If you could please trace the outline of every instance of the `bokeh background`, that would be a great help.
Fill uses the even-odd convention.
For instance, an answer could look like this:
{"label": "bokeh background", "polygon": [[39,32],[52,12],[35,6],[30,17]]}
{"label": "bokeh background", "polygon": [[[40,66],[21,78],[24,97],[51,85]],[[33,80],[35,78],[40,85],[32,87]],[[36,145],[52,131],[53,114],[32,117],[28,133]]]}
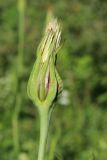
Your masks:
{"label": "bokeh background", "polygon": [[105,0],[28,0],[0,0],[0,160],[15,160],[15,153],[18,152],[18,160],[33,160],[37,157],[39,138],[39,118],[37,110],[27,96],[26,89],[28,79],[36,58],[36,49],[41,39],[45,24],[46,15],[49,8],[53,9],[54,15],[58,18],[62,25],[62,48],[59,53],[58,56],[57,68],[63,80],[64,86],[63,92],[60,96],[52,116],[48,139],[46,160],[107,160],[107,1]]}

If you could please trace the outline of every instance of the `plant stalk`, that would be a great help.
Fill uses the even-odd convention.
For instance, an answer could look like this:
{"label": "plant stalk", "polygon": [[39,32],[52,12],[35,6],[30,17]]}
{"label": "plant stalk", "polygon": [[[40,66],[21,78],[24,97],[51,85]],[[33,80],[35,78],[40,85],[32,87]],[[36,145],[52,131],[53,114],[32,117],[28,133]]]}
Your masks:
{"label": "plant stalk", "polygon": [[15,108],[13,116],[13,135],[14,149],[14,154],[17,159],[18,159],[19,149],[20,151],[19,140],[19,131],[18,127],[19,129],[18,122],[20,108],[20,104],[21,102],[20,97],[21,96],[17,95],[17,99]]}
{"label": "plant stalk", "polygon": [[25,4],[26,0],[18,0],[18,14],[19,18],[18,21],[18,54],[17,54],[15,63],[13,65],[14,69],[15,85],[16,85],[15,92],[15,104],[13,116],[12,122],[13,126],[13,140],[14,148],[14,152],[16,159],[18,159],[19,151],[20,151],[19,136],[19,125],[18,121],[21,105],[22,100],[20,95],[21,95],[20,91],[19,86],[21,86],[21,84],[19,84],[19,80],[22,75],[23,71],[23,65],[24,61],[23,57],[24,53],[24,32],[25,16]]}
{"label": "plant stalk", "polygon": [[25,2],[27,1],[23,0],[19,0],[18,3],[19,18],[19,24],[18,29],[19,27],[19,31],[18,34],[19,32],[18,38],[19,36],[18,50],[18,62],[19,66],[17,67],[19,67],[19,71],[22,71],[23,69],[23,63],[24,49],[24,35],[25,21]]}
{"label": "plant stalk", "polygon": [[45,155],[46,145],[48,133],[49,124],[51,112],[51,110],[49,111],[48,112],[46,108],[43,109],[43,107],[39,113],[40,113],[40,138],[39,147],[38,156],[38,160],[44,160]]}

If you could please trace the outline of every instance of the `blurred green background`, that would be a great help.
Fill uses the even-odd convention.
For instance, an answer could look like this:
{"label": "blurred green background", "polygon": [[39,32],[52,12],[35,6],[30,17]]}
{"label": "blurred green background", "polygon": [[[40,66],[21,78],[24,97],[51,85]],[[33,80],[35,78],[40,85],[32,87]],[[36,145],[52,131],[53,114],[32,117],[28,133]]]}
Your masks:
{"label": "blurred green background", "polygon": [[0,160],[14,160],[16,149],[14,148],[19,148],[18,160],[36,160],[38,150],[39,136],[39,118],[37,110],[27,96],[26,89],[28,79],[36,58],[36,49],[40,41],[44,29],[46,16],[48,8],[53,8],[55,16],[60,20],[63,29],[62,34],[62,40],[63,46],[58,55],[58,59],[57,68],[63,80],[64,86],[64,91],[60,96],[52,117],[50,127],[47,148],[47,156],[46,160],[107,160],[107,1],[105,0],[27,0],[0,0]]}

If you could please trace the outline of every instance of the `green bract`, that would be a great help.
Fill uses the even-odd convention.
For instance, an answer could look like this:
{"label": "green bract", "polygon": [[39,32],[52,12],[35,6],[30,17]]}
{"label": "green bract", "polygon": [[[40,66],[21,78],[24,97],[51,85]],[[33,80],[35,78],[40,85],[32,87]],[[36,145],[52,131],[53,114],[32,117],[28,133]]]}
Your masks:
{"label": "green bract", "polygon": [[28,89],[27,87],[28,94],[30,98],[38,108],[42,107],[46,107],[48,108],[52,105],[54,100],[61,91],[62,89],[62,81],[56,69],[56,57],[59,47],[60,47],[61,33],[60,25],[58,24],[57,19],[53,18],[52,18],[48,25],[47,24],[46,29],[42,40],[37,50],[37,57],[34,65],[28,83]]}

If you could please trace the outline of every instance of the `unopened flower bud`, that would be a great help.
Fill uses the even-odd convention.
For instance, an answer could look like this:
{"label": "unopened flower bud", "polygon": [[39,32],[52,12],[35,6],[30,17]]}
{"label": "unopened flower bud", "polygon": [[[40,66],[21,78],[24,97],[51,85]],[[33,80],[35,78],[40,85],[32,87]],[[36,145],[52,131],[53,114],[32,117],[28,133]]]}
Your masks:
{"label": "unopened flower bud", "polygon": [[46,27],[46,28],[43,39],[42,40],[38,48],[37,53],[37,58],[34,65],[28,84],[28,94],[29,96],[38,107],[45,106],[51,106],[54,100],[61,91],[62,89],[62,81],[56,69],[56,56],[59,46],[60,48],[61,32],[60,25],[58,24],[57,19],[53,18]]}

